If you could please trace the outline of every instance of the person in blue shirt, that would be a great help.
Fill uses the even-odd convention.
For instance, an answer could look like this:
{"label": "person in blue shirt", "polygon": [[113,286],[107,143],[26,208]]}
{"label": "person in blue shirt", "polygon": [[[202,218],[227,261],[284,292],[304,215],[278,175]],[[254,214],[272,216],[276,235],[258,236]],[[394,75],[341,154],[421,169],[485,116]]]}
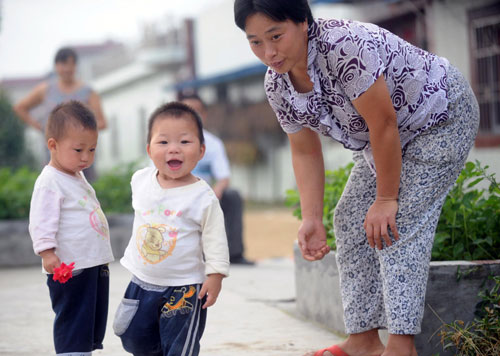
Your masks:
{"label": "person in blue shirt", "polygon": [[[204,156],[198,163],[193,172],[193,174],[207,181],[212,187],[216,195],[220,199],[220,204],[224,214],[226,231],[228,242],[230,257],[230,262],[234,264],[253,265],[255,262],[247,260],[244,256],[243,227],[243,201],[240,195],[236,190],[229,188],[231,172],[228,158],[222,140],[213,134],[204,129],[204,133],[206,146],[206,151]],[[205,124],[207,120],[207,115],[206,106],[202,99],[196,94],[185,94],[180,97],[181,101],[191,107],[201,116]]]}

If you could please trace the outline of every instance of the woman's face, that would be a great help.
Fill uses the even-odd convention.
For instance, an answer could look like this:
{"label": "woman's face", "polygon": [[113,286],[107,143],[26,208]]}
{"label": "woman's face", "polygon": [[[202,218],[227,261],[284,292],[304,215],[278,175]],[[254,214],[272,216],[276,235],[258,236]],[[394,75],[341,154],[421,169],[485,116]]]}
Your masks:
{"label": "woman's face", "polygon": [[304,65],[307,69],[307,21],[297,24],[290,20],[279,22],[275,21],[260,12],[249,16],[246,21],[245,32],[251,48],[255,55],[266,65],[270,67],[276,72],[281,74],[286,73],[295,68],[297,64]]}
{"label": "woman's face", "polygon": [[56,62],[55,67],[55,69],[60,79],[61,79],[66,82],[70,82],[74,80],[75,76],[76,68],[76,64],[74,58],[70,57],[65,60],[67,61],[62,61]]}

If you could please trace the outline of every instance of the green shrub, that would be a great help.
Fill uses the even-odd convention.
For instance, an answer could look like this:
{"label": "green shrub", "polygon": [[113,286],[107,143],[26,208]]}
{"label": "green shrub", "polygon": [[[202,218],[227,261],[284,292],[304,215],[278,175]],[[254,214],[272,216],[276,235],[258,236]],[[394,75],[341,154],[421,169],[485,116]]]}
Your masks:
{"label": "green shrub", "polygon": [[[17,170],[8,167],[0,168],[0,219],[9,219],[26,218],[29,216],[30,202],[34,184],[40,172],[33,171],[25,167]],[[134,171],[135,164],[131,164],[122,169],[117,169],[102,175],[92,184],[96,192],[97,197],[101,204],[103,210],[106,214],[115,213],[127,213],[132,212],[131,197],[130,179]]]}
{"label": "green shrub", "polygon": [[[493,175],[486,172],[489,166],[483,167],[477,162],[467,162],[456,183],[446,198],[436,231],[435,241],[432,253],[432,260],[486,260],[499,258],[500,254],[500,188]],[[332,249],[336,249],[335,238],[333,231],[333,211],[340,198],[353,165],[352,163],[333,171],[326,171],[323,222],[327,232],[328,244]],[[300,197],[297,190],[287,190],[285,205],[294,207],[293,215],[301,219]],[[484,181],[490,183],[488,188],[478,189],[477,184]]]}
{"label": "green shrub", "polygon": [[449,324],[444,324],[440,332],[441,342],[445,350],[453,350],[457,356],[483,356],[500,355],[500,276],[492,276],[494,284],[491,290],[480,291],[479,295],[482,300],[476,307],[476,318],[470,323],[465,324],[464,322],[459,320]]}
{"label": "green shrub", "polygon": [[122,169],[116,169],[105,174],[100,175],[98,179],[92,184],[96,192],[97,197],[105,214],[116,213],[129,213],[133,211],[132,206],[130,181],[131,177],[135,170],[135,164],[130,164]]}
{"label": "green shrub", "polygon": [[[442,210],[436,232],[434,247],[432,253],[432,260],[481,260],[496,259],[500,257],[500,189],[493,174],[489,175],[486,172],[488,165],[483,168],[477,160],[476,163],[468,162],[447,197]],[[489,188],[477,189],[477,184],[484,181],[488,182]]]}
{"label": "green shrub", "polygon": [[33,157],[25,147],[24,132],[25,126],[15,114],[12,108],[11,102],[4,91],[0,89],[0,167],[8,167],[19,168],[23,166],[35,167],[35,161]]}
{"label": "green shrub", "polygon": [[7,167],[0,168],[0,219],[11,219],[24,218],[29,215],[31,196],[38,173],[31,170],[25,167],[17,170]]}
{"label": "green shrub", "polygon": [[[333,216],[334,210],[341,196],[352,168],[354,164],[352,162],[345,166],[333,171],[327,170],[325,173],[325,186],[324,197],[323,220],[327,235],[327,242],[330,247],[335,250],[336,248],[333,224]],[[300,221],[302,219],[299,194],[297,190],[286,190],[286,197],[285,204],[288,206],[294,207],[293,215],[297,217]]]}

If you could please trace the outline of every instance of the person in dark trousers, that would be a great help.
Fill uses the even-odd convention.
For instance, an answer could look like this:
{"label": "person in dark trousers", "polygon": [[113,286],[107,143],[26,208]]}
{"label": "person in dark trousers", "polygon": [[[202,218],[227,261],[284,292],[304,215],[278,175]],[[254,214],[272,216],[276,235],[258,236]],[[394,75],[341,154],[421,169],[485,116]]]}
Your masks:
{"label": "person in dark trousers", "polygon": [[[221,139],[204,129],[204,133],[206,142],[206,152],[203,158],[199,162],[193,172],[193,174],[207,181],[212,187],[216,195],[220,199],[220,204],[224,213],[226,232],[228,240],[230,259],[231,264],[253,265],[255,262],[247,260],[244,256],[243,227],[243,201],[240,195],[236,190],[229,188],[231,174],[230,169],[229,162],[224,145]],[[194,109],[201,117],[205,124],[207,120],[206,105],[197,94],[181,95],[181,101]]]}

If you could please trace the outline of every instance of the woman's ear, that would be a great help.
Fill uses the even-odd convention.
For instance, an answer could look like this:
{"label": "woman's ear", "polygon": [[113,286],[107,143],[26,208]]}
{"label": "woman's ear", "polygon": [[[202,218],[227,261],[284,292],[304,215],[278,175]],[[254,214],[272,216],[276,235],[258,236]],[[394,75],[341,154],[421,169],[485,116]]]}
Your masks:
{"label": "woman's ear", "polygon": [[306,32],[307,34],[309,24],[308,21],[307,17],[301,24],[302,26],[302,30]]}

